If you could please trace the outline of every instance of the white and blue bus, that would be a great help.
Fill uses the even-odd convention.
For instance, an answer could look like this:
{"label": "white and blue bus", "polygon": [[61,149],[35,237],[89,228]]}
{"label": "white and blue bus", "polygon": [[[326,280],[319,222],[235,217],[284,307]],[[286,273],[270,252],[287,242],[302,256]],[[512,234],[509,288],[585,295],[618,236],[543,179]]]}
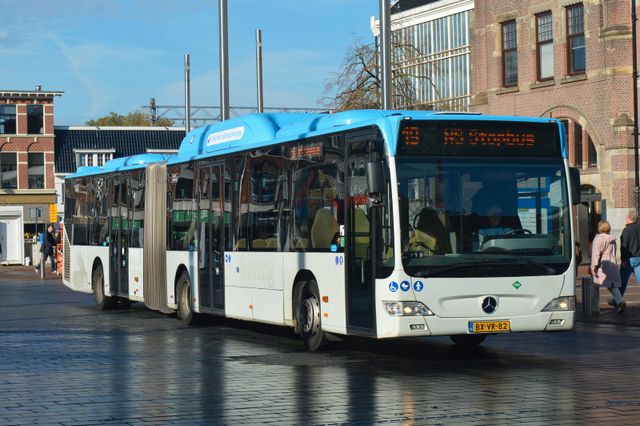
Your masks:
{"label": "white and blue bus", "polygon": [[100,167],[82,168],[65,180],[64,284],[74,290],[95,294],[96,304],[103,309],[136,301],[190,323],[204,314],[294,327],[310,350],[319,349],[331,335],[354,335],[378,338],[448,335],[458,344],[479,344],[490,333],[572,330],[575,310],[575,265],[572,208],[579,186],[576,170],[568,168],[566,138],[560,121],[550,118],[527,118],[419,111],[380,111],[365,110],[328,114],[253,114],[196,129],[187,134],[175,156],[152,154],[115,159]]}

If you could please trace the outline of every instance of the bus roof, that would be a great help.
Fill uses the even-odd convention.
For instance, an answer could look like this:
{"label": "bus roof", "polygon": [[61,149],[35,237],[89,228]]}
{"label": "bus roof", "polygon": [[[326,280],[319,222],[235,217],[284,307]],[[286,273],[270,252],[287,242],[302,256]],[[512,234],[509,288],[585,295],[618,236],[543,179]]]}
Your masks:
{"label": "bus roof", "polygon": [[122,157],[113,159],[104,164],[102,167],[93,166],[87,167],[81,167],[73,174],[66,177],[69,178],[75,178],[85,176],[107,173],[145,168],[147,164],[166,161],[173,156],[156,153],[149,153],[147,154],[141,154],[128,157]]}
{"label": "bus roof", "polygon": [[495,120],[519,122],[545,123],[556,122],[551,118],[541,118],[483,115],[475,113],[407,110],[355,110],[329,114],[293,113],[255,113],[194,129],[183,140],[177,155],[168,160],[168,164],[176,164],[196,159],[253,149],[300,139],[331,134],[336,132],[370,126],[377,126],[383,134],[388,144],[389,151],[393,156],[396,151],[397,137],[401,121],[406,119],[421,120],[460,120],[491,121]]}
{"label": "bus roof", "polygon": [[[108,162],[102,167],[82,167],[74,174],[67,176],[69,178],[142,168],[150,163],[164,161],[170,164],[177,164],[197,159],[254,149],[300,139],[332,134],[336,132],[377,125],[384,137],[390,154],[395,155],[400,124],[402,120],[450,120],[501,121],[540,123],[558,123],[555,118],[543,118],[485,115],[473,113],[442,111],[394,110],[353,110],[336,113],[255,113],[197,128],[188,133],[182,141],[177,155],[144,154],[114,159]],[[561,132],[561,151],[566,158],[566,140]]]}

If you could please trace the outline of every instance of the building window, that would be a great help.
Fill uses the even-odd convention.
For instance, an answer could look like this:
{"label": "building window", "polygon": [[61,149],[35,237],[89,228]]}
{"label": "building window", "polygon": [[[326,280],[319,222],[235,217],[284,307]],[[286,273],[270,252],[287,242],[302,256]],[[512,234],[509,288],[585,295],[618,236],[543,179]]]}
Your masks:
{"label": "building window", "polygon": [[16,105],[0,105],[0,134],[16,134]]}
{"label": "building window", "polygon": [[44,189],[44,153],[28,153],[28,189]]}
{"label": "building window", "polygon": [[574,130],[573,135],[574,159],[574,167],[583,168],[583,149],[582,130],[582,126],[576,122],[574,122],[573,125]]}
{"label": "building window", "polygon": [[107,162],[113,159],[113,152],[86,153],[80,152],[82,153],[76,153],[76,163],[78,167],[95,166],[101,167]]}
{"label": "building window", "polygon": [[586,68],[585,36],[584,35],[584,9],[583,4],[577,4],[567,7],[567,29],[568,41],[567,45],[568,53],[568,73],[572,75],[584,73]]}
{"label": "building window", "polygon": [[27,120],[28,134],[43,134],[43,121],[44,123],[43,114],[43,106],[39,104],[33,105],[27,105]]}
{"label": "building window", "polygon": [[516,21],[510,21],[502,24],[502,47],[503,69],[503,86],[506,87],[516,86],[518,82],[517,44]]}
{"label": "building window", "polygon": [[588,143],[588,167],[597,167],[598,163],[598,159],[597,158],[598,156],[596,147],[591,137],[589,136],[587,137]]}
{"label": "building window", "polygon": [[553,78],[554,73],[553,40],[553,24],[551,11],[536,16],[537,48],[537,77],[538,81],[546,80]]}
{"label": "building window", "polygon": [[2,153],[0,156],[0,189],[17,189],[17,155],[14,153]]}

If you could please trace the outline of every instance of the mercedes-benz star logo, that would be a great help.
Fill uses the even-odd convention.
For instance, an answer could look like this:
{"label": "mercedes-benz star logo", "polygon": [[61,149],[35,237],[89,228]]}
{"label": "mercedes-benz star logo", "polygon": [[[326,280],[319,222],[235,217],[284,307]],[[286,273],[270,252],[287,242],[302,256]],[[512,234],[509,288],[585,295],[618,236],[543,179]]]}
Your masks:
{"label": "mercedes-benz star logo", "polygon": [[493,297],[487,297],[483,300],[482,305],[482,309],[485,313],[489,314],[493,313],[496,310],[497,306],[497,300]]}

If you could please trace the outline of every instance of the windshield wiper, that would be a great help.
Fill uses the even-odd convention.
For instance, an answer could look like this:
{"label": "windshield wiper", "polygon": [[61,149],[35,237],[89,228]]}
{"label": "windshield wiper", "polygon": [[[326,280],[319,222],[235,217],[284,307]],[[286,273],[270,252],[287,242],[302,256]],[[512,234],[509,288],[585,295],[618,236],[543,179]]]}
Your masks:
{"label": "windshield wiper", "polygon": [[523,256],[515,253],[509,249],[494,247],[484,251],[484,253],[495,254],[503,256],[508,256],[517,259],[522,262],[526,263],[531,266],[535,267],[543,271],[548,275],[552,275],[556,273],[555,269],[548,266],[542,263]]}
{"label": "windshield wiper", "polygon": [[470,261],[468,262],[460,263],[452,265],[444,266],[439,268],[427,270],[419,271],[411,274],[418,277],[432,277],[440,275],[443,273],[468,268],[490,266],[488,267],[497,266],[504,266],[506,262]]}
{"label": "windshield wiper", "polygon": [[470,268],[479,267],[492,267],[511,266],[521,264],[523,263],[536,268],[544,273],[544,275],[552,275],[556,273],[555,269],[549,267],[542,263],[521,256],[513,255],[507,255],[511,258],[517,260],[517,262],[513,262],[498,260],[486,260],[472,261],[445,266],[439,268],[428,270],[418,271],[412,274],[417,277],[432,277],[441,275],[448,272]]}

